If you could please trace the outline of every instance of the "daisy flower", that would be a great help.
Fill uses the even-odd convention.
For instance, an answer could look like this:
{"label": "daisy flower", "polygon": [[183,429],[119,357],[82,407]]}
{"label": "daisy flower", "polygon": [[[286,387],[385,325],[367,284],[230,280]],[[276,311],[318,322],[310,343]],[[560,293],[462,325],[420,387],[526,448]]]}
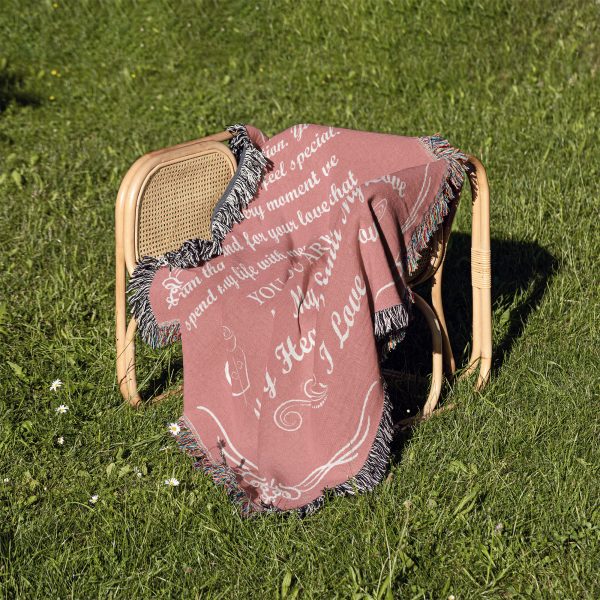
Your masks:
{"label": "daisy flower", "polygon": [[175,436],[175,435],[179,434],[181,429],[179,425],[176,423],[170,423],[168,426],[168,431]]}
{"label": "daisy flower", "polygon": [[62,414],[66,414],[64,413],[68,412],[69,408],[67,405],[62,404],[55,409],[57,413]]}
{"label": "daisy flower", "polygon": [[165,480],[164,484],[170,487],[174,487],[179,486],[180,482],[176,478],[172,477],[172,478]]}
{"label": "daisy flower", "polygon": [[90,497],[89,502],[91,504],[96,504],[99,498],[99,495],[97,494],[95,494]]}
{"label": "daisy flower", "polygon": [[55,392],[61,387],[62,387],[63,383],[60,379],[55,379],[50,386],[50,391]]}
{"label": "daisy flower", "polygon": [[64,443],[64,438],[65,437],[61,436],[56,439],[58,440],[56,440],[59,445],[63,445]]}

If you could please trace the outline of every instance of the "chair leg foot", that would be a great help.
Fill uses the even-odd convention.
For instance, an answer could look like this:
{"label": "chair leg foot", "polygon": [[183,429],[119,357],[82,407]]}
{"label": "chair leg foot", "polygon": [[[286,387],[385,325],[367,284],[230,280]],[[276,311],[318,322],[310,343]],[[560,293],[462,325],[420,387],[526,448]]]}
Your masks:
{"label": "chair leg foot", "polygon": [[478,368],[480,363],[480,357],[471,355],[468,365],[457,379],[462,380],[472,375]]}
{"label": "chair leg foot", "polygon": [[481,391],[485,386],[489,380],[491,369],[491,358],[486,358],[482,357],[481,359],[479,372],[477,381],[476,386],[476,390]]}

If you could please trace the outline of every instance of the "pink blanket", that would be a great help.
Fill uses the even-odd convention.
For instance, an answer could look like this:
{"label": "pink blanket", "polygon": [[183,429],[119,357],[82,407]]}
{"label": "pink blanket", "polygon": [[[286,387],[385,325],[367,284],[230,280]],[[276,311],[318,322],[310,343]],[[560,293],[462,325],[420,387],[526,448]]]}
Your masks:
{"label": "pink blanket", "polygon": [[144,340],[156,347],[182,339],[184,364],[184,409],[178,436],[180,444],[215,481],[224,485],[245,515],[259,511],[296,510],[303,516],[321,507],[326,489],[340,494],[371,490],[381,481],[387,467],[392,429],[390,405],[380,370],[381,357],[402,338],[409,321],[411,295],[405,281],[414,272],[433,232],[440,226],[463,185],[462,155],[440,137],[413,138],[304,124],[297,125],[269,138],[252,126],[233,125],[231,147],[238,160],[238,170],[213,213],[212,240],[189,240],[178,250],[157,258],[145,257],[137,267],[129,284],[130,304]]}

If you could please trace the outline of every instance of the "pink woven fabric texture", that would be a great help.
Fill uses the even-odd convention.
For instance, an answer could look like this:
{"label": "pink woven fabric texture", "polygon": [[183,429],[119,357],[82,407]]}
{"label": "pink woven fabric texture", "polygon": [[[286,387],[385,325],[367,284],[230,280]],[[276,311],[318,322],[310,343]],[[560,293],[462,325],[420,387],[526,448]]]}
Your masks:
{"label": "pink woven fabric texture", "polygon": [[[157,262],[147,289],[151,316],[161,343],[181,336],[184,362],[184,407],[179,442],[218,483],[224,484],[245,515],[263,511],[296,510],[305,515],[321,506],[326,490],[345,494],[373,489],[386,473],[392,429],[390,408],[380,370],[382,352],[400,340],[409,322],[411,296],[405,282],[414,269],[432,234],[443,221],[462,184],[461,154],[440,138],[415,138],[313,125],[297,125],[269,138],[251,125],[242,129],[247,145],[269,160],[259,184],[238,220],[224,236],[215,255],[188,268],[177,267],[175,259]],[[239,170],[246,158],[241,154]]]}

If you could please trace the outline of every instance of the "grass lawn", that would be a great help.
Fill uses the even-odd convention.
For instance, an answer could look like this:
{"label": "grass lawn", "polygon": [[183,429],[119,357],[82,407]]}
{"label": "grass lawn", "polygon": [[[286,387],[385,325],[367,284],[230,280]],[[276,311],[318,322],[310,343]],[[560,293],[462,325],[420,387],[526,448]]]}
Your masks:
{"label": "grass lawn", "polygon": [[[600,305],[598,279],[600,184],[600,2],[589,0],[500,0],[281,2],[141,0],[3,0],[0,17],[0,598],[432,598],[600,598],[599,422],[598,417]],[[252,123],[272,134],[300,121],[410,135],[444,134],[454,145],[481,158],[488,170],[492,194],[492,238],[495,359],[492,381],[482,394],[463,381],[445,390],[444,401],[457,404],[396,441],[391,477],[371,494],[330,500],[318,514],[304,520],[273,515],[244,521],[222,493],[177,450],[165,427],[180,415],[181,397],[133,410],[122,403],[114,372],[114,202],[121,179],[135,158],[151,150],[215,132],[234,122]],[[458,360],[468,356],[470,216],[466,194],[449,253],[445,284],[447,315]],[[181,378],[179,349],[157,352],[140,348],[140,380],[148,394]],[[428,339],[416,330],[411,340],[425,345]],[[163,485],[170,476],[181,480],[175,489]],[[65,384],[53,393],[49,385],[59,377]],[[413,359],[398,349],[396,362]]]}

